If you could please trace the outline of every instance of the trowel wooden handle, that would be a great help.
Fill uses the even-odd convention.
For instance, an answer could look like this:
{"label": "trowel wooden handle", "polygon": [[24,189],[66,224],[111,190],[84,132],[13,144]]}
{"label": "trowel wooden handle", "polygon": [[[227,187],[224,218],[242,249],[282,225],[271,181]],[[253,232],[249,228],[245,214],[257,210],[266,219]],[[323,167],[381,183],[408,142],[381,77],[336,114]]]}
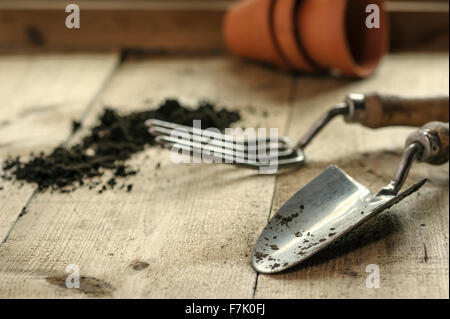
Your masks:
{"label": "trowel wooden handle", "polygon": [[407,146],[416,143],[420,143],[423,148],[422,153],[419,160],[434,165],[440,165],[446,163],[449,159],[449,123],[437,122],[430,122],[422,127],[419,131],[413,133],[408,137],[406,142]]}
{"label": "trowel wooden handle", "polygon": [[[396,96],[376,94],[369,94],[363,96],[364,111],[360,111],[359,118],[355,120],[367,127],[373,128],[377,128],[389,126],[415,126],[419,127],[431,121],[438,121],[449,122],[449,96],[437,96],[422,98],[405,98]],[[348,97],[351,99],[352,95]]]}

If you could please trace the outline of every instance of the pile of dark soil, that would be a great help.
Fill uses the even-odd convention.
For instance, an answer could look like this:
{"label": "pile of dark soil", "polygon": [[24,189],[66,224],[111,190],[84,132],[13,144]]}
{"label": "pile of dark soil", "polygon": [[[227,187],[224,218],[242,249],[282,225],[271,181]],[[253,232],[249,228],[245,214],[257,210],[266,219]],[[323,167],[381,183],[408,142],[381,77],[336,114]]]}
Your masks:
{"label": "pile of dark soil", "polygon": [[[4,179],[13,179],[37,184],[40,191],[50,188],[63,192],[69,192],[86,183],[92,189],[100,185],[100,193],[109,188],[114,188],[117,183],[116,179],[138,174],[136,170],[128,166],[126,162],[132,155],[143,150],[147,146],[156,145],[153,136],[149,134],[144,123],[147,119],[153,118],[185,125],[192,126],[192,120],[200,120],[203,128],[214,127],[223,130],[240,119],[239,113],[223,109],[218,111],[210,102],[200,102],[197,109],[184,107],[176,100],[167,99],[155,110],[145,110],[128,114],[120,114],[114,110],[107,107],[99,118],[99,124],[91,129],[89,134],[83,138],[81,142],[69,148],[58,147],[49,154],[31,155],[31,159],[24,161],[19,158],[8,159],[3,163]],[[103,175],[105,171],[111,171],[114,176],[101,186],[99,181],[94,182],[94,178]],[[121,188],[131,191],[133,186],[122,184]],[[80,124],[74,122],[73,127],[74,131],[79,129]]]}

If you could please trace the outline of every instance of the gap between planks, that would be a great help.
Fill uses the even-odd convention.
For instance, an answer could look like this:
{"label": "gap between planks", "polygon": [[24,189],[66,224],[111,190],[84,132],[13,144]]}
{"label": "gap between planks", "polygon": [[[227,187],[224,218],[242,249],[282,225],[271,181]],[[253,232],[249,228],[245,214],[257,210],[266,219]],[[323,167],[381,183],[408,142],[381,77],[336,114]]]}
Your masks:
{"label": "gap between planks", "polygon": [[[194,167],[176,166],[166,162],[166,175],[161,177],[153,176],[152,163],[147,161],[147,169],[141,162],[146,162],[142,157],[133,161],[149,174],[143,174],[134,181],[133,199],[127,196],[121,203],[114,194],[109,194],[112,205],[107,202],[99,208],[97,201],[81,200],[71,205],[71,199],[54,194],[38,195],[30,205],[29,214],[17,226],[0,254],[9,260],[2,266],[5,279],[2,289],[9,296],[35,296],[38,288],[40,295],[60,296],[74,293],[53,287],[42,281],[42,277],[64,269],[67,261],[79,263],[84,273],[113,283],[118,288],[114,296],[178,297],[195,296],[252,296],[255,275],[245,254],[250,253],[254,235],[265,225],[273,191],[273,177],[253,179],[253,172],[227,167],[209,167],[199,170]],[[212,99],[220,104],[242,108],[247,127],[284,127],[289,110],[288,103],[292,78],[281,72],[226,58],[188,59],[155,58],[141,61],[127,61],[101,98],[102,103],[128,111],[138,108],[151,97],[152,103],[168,96],[178,96],[182,102],[190,105],[202,98]],[[142,272],[143,278],[129,271],[129,262],[139,258],[150,263],[151,272]],[[63,202],[68,203],[68,211],[75,207],[85,212],[90,221],[61,217],[64,211]],[[150,154],[156,161],[168,159],[167,153],[157,149],[150,149]],[[97,231],[99,227],[110,227],[123,225],[125,231],[113,232]],[[32,280],[25,285],[14,279],[18,271]],[[185,188],[183,184],[192,182],[194,176],[199,183],[197,187]],[[234,249],[217,250],[224,243],[235,244]],[[175,174],[179,177],[166,188],[166,179]],[[175,266],[182,258],[184,270],[182,275]],[[85,128],[95,121],[95,114],[90,113]],[[34,238],[28,231],[30,222],[34,225],[32,232],[40,238]],[[263,109],[270,113],[269,118],[250,115],[263,114]],[[213,195],[195,197],[206,190]],[[211,181],[211,174],[220,178],[215,182]],[[250,199],[246,194],[246,188],[252,190]],[[146,180],[151,178],[154,182],[151,188]],[[103,248],[106,255],[94,253]],[[110,267],[97,267],[107,261]],[[180,222],[180,211],[186,216]],[[173,201],[168,206],[167,195]],[[34,224],[37,213],[41,218]],[[86,198],[93,198],[86,190]],[[222,85],[216,85],[219,76]],[[262,106],[255,110],[252,105]],[[218,183],[215,189],[211,183]],[[119,242],[125,245],[117,248]],[[192,280],[184,282],[187,276]],[[264,200],[260,207],[261,195]]]}
{"label": "gap between planks", "polygon": [[[288,100],[289,114],[284,127],[283,136],[286,136],[290,129],[292,123],[292,119],[294,111],[294,105],[297,93],[297,77],[292,77],[291,83]],[[267,216],[267,224],[270,220],[271,214],[273,209],[277,187],[278,179],[278,175],[275,175],[275,178],[273,187],[273,191],[270,205]],[[257,289],[259,274],[257,271],[256,275],[252,299],[255,299]]]}
{"label": "gap between planks", "polygon": [[[101,85],[97,91],[94,95],[88,102],[85,109],[82,114],[79,120],[80,123],[84,123],[83,122],[106,88],[110,82],[113,78],[120,66],[123,62],[122,59],[117,59],[116,63],[111,69],[109,73],[105,78]],[[28,199],[23,207],[20,211],[7,232],[3,238],[0,243],[0,247],[8,240],[9,236],[23,215],[38,192],[38,188],[36,187]],[[64,146],[68,144],[77,132],[71,132],[67,137],[60,145]]]}

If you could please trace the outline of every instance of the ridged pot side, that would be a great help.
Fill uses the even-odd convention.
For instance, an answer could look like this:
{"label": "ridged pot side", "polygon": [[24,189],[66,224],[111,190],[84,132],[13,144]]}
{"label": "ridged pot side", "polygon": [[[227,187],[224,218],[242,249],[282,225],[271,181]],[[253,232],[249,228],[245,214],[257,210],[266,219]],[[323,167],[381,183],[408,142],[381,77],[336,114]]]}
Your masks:
{"label": "ridged pot side", "polygon": [[305,56],[297,35],[297,9],[299,4],[299,0],[276,0],[275,3],[273,13],[273,33],[278,46],[283,56],[289,65],[289,67],[296,70],[312,72],[316,69],[310,64]]}
{"label": "ridged pot side", "polygon": [[243,58],[252,59],[278,65],[284,68],[288,67],[277,48],[273,35],[273,30],[272,26],[273,18],[273,8],[275,4],[275,0],[246,0],[238,3],[232,6],[227,13],[224,20],[223,31],[226,44],[229,50],[234,54]]}

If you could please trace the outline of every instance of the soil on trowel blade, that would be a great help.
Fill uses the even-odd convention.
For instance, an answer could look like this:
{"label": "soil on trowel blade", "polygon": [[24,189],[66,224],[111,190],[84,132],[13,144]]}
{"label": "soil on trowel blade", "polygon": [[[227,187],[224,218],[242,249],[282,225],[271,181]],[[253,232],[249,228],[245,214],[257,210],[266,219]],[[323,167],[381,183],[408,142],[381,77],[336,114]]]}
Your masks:
{"label": "soil on trowel blade", "polygon": [[[215,110],[215,106],[207,102],[200,102],[197,109],[184,107],[177,100],[167,99],[155,110],[145,110],[128,114],[121,114],[107,107],[99,118],[99,124],[91,129],[81,142],[69,148],[58,147],[49,154],[31,155],[30,160],[24,161],[19,157],[7,159],[3,164],[4,175],[2,179],[13,179],[37,184],[40,191],[50,188],[63,192],[69,192],[85,184],[92,189],[96,189],[100,193],[113,188],[118,184],[117,179],[137,174],[139,172],[125,163],[133,154],[143,151],[145,147],[156,145],[153,136],[149,134],[144,122],[148,119],[153,118],[185,125],[192,126],[192,120],[201,120],[202,128],[214,127],[223,130],[240,119],[239,113],[225,110]],[[95,181],[95,177],[102,176],[105,171],[112,171],[112,177],[106,182]],[[123,183],[120,188],[130,192],[134,185]],[[81,125],[77,122],[73,123],[73,131],[77,131]]]}

